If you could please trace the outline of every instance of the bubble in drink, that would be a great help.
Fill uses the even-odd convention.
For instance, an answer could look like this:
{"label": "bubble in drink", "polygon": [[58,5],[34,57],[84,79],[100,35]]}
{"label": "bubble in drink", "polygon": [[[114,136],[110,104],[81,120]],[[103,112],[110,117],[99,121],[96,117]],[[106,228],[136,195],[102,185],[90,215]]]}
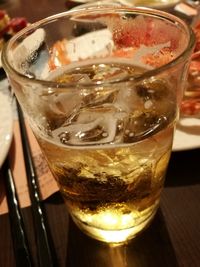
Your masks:
{"label": "bubble in drink", "polygon": [[[46,135],[42,134],[35,128],[35,132],[39,142],[47,158],[50,168],[55,176],[67,206],[72,215],[75,222],[86,232],[98,239],[108,242],[122,242],[134,236],[152,220],[158,206],[166,169],[170,156],[174,127],[174,120],[176,116],[175,103],[176,99],[168,81],[151,78],[133,83],[126,80],[130,74],[136,77],[146,70],[131,65],[113,64],[93,64],[68,70],[54,78],[57,82],[63,83],[76,80],[79,85],[78,90],[74,89],[74,95],[62,89],[51,94],[50,103],[51,110],[48,114]],[[123,75],[124,82],[115,84],[111,82],[120,79]],[[92,87],[84,86],[85,83],[95,83]]]}

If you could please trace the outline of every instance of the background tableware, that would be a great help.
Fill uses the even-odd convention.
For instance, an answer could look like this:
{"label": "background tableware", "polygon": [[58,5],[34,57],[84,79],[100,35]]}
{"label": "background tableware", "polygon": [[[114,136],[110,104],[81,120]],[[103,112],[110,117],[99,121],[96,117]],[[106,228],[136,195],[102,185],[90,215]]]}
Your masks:
{"label": "background tableware", "polygon": [[12,108],[11,103],[11,99],[6,95],[1,92],[0,93],[0,168],[5,159],[9,150],[10,145],[12,140],[13,120]]}

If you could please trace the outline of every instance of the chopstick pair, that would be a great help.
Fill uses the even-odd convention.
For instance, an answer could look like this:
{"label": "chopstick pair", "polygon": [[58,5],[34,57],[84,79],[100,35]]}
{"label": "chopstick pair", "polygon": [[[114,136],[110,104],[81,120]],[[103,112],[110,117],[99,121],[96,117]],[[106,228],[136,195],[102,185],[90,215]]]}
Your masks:
{"label": "chopstick pair", "polygon": [[[17,101],[17,109],[19,121],[25,164],[29,193],[32,205],[32,210],[36,237],[38,256],[39,267],[53,267],[57,266],[56,258],[55,253],[52,249],[50,239],[48,235],[48,231],[46,222],[46,218],[40,200],[40,193],[38,185],[37,177],[32,157],[24,120],[23,114],[21,109]],[[9,166],[9,159],[7,158],[4,163],[3,168],[5,179],[5,185],[6,189],[10,220],[11,229],[13,241],[16,262],[16,266],[19,267],[24,266],[28,267],[32,267],[33,263],[29,248],[26,234],[23,219],[21,213],[13,176],[12,172]]]}
{"label": "chopstick pair", "polygon": [[[16,99],[17,105],[18,117],[19,121],[22,144],[25,164],[29,193],[32,205],[33,218],[34,222],[36,237],[37,243],[37,247],[39,262],[39,267],[53,267],[57,266],[55,253],[51,246],[50,237],[48,234],[48,230],[45,216],[40,199],[40,191],[38,186],[37,175],[35,170],[34,163],[32,158],[31,151],[29,143],[23,113]],[[20,265],[23,266],[25,265]]]}
{"label": "chopstick pair", "polygon": [[20,207],[14,182],[14,180],[12,172],[9,166],[9,161],[8,157],[7,157],[3,165],[3,171],[5,179],[5,186],[9,211],[10,223],[11,230],[15,256],[16,264],[17,267],[24,266],[28,267],[32,267],[33,266],[30,252],[26,235],[25,230],[23,219],[21,214]]}

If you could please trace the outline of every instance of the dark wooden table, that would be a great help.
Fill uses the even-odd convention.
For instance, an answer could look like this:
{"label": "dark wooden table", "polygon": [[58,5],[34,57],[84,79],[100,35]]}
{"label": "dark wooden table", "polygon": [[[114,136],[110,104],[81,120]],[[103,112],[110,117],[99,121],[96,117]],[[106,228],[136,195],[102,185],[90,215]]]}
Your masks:
{"label": "dark wooden table", "polygon": [[[81,233],[73,223],[69,217],[62,199],[58,192],[43,202],[46,211],[52,243],[56,253],[57,266],[62,267],[166,267],[200,267],[200,149],[195,149],[182,152],[173,152],[171,158],[166,178],[165,188],[162,195],[161,206],[151,226],[137,238],[126,246],[120,247],[111,247],[91,239]],[[49,15],[67,10],[65,0],[7,0],[4,4],[0,4],[0,8],[6,8],[9,12],[10,16],[26,16],[30,23]],[[9,219],[9,214],[0,216],[0,267],[15,267],[15,261]],[[33,258],[34,266],[38,266],[36,242],[34,234],[31,207],[22,209],[22,211],[31,251]]]}

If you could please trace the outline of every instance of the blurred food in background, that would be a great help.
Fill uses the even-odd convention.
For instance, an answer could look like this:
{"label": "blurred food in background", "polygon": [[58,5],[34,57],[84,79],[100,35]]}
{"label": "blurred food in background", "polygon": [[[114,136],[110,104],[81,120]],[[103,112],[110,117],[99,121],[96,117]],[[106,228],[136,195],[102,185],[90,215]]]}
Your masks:
{"label": "blurred food in background", "polygon": [[0,10],[0,48],[1,50],[3,46],[7,40],[11,38],[14,34],[27,26],[27,22],[26,18],[22,17],[20,17],[10,18],[10,17],[6,11],[7,10]]}
{"label": "blurred food in background", "polygon": [[196,37],[196,44],[192,58],[189,71],[188,81],[188,85],[185,91],[184,96],[181,107],[181,115],[184,116],[195,116],[200,117],[200,21],[195,27],[194,25],[194,30]]}

